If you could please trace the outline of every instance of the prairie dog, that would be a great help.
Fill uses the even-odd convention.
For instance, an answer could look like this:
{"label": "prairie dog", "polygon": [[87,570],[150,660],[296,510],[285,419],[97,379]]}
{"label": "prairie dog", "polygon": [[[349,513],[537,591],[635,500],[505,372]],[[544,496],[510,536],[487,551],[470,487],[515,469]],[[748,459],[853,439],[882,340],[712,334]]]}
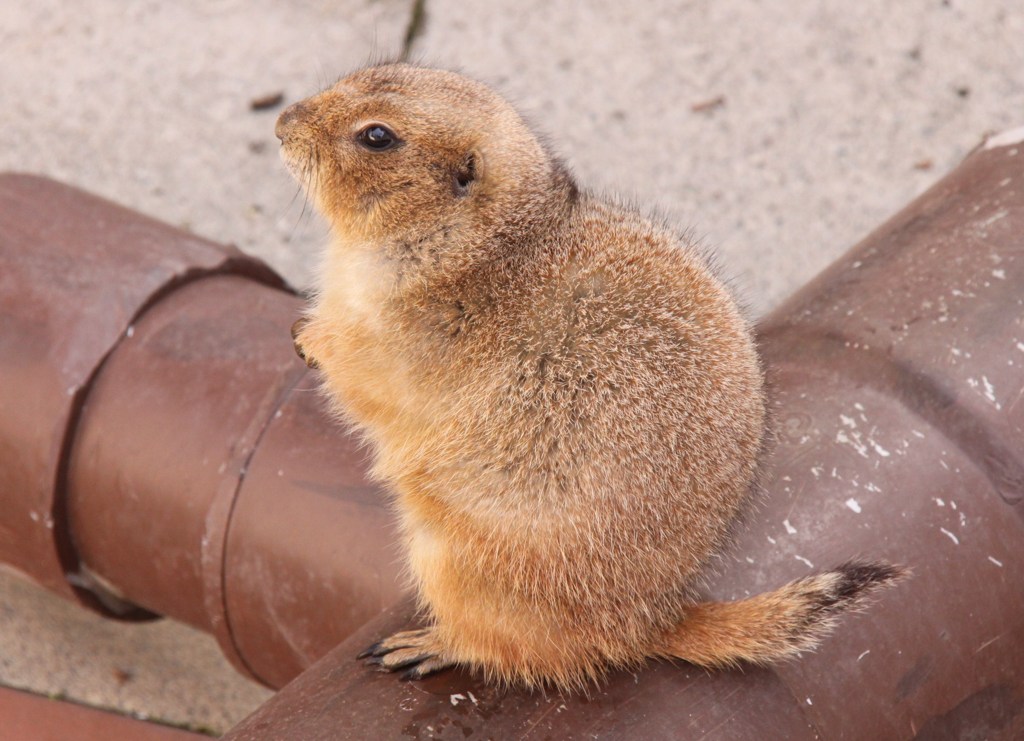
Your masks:
{"label": "prairie dog", "polygon": [[504,99],[485,86],[455,73],[401,64],[366,68],[284,111],[276,124],[284,160],[332,228],[316,299],[294,331],[297,351],[318,367],[337,411],[364,433],[375,453],[373,474],[392,488],[408,552],[408,566],[430,627],[389,636],[360,656],[411,679],[459,663],[502,683],[580,688],[612,667],[635,665],[650,657],[674,657],[709,667],[783,659],[816,645],[841,611],[900,576],[899,568],[883,563],[851,563],[736,603],[697,603],[690,594],[697,573],[723,541],[749,493],[766,427],[762,374],[749,328],[726,290],[687,241],[670,229],[582,190]]}

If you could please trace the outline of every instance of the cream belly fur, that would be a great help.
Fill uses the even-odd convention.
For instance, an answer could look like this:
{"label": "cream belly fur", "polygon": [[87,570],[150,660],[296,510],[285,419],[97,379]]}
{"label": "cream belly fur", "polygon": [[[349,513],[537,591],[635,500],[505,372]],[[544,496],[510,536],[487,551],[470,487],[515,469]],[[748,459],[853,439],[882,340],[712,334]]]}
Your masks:
{"label": "cream belly fur", "polygon": [[297,350],[320,369],[335,410],[364,434],[375,452],[373,473],[393,491],[413,581],[429,625],[382,639],[363,654],[372,664],[416,678],[458,663],[506,683],[582,687],[612,667],[641,664],[647,657],[676,657],[707,666],[780,660],[815,646],[840,612],[901,575],[901,569],[882,563],[849,563],[739,603],[698,603],[689,590],[704,565],[723,543],[750,491],[765,432],[763,379],[749,328],[726,290],[690,243],[673,230],[624,207],[582,191],[507,103],[486,86],[450,72],[397,64],[364,69],[282,113],[277,126],[283,156],[333,230],[315,300],[295,329]]}

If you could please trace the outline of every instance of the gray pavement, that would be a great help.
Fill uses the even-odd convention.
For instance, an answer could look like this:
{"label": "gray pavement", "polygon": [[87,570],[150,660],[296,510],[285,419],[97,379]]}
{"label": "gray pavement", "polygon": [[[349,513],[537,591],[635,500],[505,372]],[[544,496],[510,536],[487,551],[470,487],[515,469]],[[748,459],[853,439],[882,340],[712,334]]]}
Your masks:
{"label": "gray pavement", "polygon": [[[50,696],[70,698],[93,706],[116,709],[136,717],[160,719],[211,732],[225,731],[271,696],[270,690],[241,678],[224,658],[211,637],[176,621],[164,620],[142,623],[121,623],[98,616],[0,569],[0,684],[30,690]],[[0,717],[0,740],[5,737]]]}
{"label": "gray pavement", "polygon": [[[586,186],[618,194],[693,231],[720,256],[720,264],[756,315],[766,312],[959,161],[986,133],[1024,124],[1024,5],[988,0],[750,3],[743,0],[592,2],[426,0],[424,23],[413,24],[412,59],[460,69],[496,85],[553,141]],[[263,0],[177,3],[37,0],[0,6],[0,169],[46,173],[187,229],[261,255],[300,288],[308,283],[324,226],[306,210],[278,160],[272,124],[280,108],[253,112],[250,101],[282,91],[285,102],[297,100],[368,60],[399,55],[409,34],[414,0]],[[103,621],[7,575],[0,575],[0,683],[222,731],[265,699],[267,692],[234,675],[209,638],[170,621],[131,626]]]}

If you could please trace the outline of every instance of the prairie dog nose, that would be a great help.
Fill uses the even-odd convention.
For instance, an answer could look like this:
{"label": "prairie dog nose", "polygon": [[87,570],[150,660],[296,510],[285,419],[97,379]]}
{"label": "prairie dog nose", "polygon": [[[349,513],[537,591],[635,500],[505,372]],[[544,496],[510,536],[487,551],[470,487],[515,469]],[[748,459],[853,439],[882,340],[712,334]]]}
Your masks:
{"label": "prairie dog nose", "polygon": [[275,134],[280,140],[284,141],[290,128],[296,123],[305,118],[309,111],[308,107],[302,102],[298,102],[289,106],[281,113],[276,122],[275,127]]}

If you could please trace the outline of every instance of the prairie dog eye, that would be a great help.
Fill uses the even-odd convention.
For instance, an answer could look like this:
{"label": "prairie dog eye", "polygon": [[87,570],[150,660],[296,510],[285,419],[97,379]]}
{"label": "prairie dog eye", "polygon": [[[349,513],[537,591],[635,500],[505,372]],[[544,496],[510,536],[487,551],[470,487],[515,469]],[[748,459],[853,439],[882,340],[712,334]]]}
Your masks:
{"label": "prairie dog eye", "polygon": [[357,135],[357,140],[361,145],[370,150],[379,151],[385,150],[393,147],[398,144],[400,140],[391,130],[384,126],[379,124],[372,124],[361,130]]}

